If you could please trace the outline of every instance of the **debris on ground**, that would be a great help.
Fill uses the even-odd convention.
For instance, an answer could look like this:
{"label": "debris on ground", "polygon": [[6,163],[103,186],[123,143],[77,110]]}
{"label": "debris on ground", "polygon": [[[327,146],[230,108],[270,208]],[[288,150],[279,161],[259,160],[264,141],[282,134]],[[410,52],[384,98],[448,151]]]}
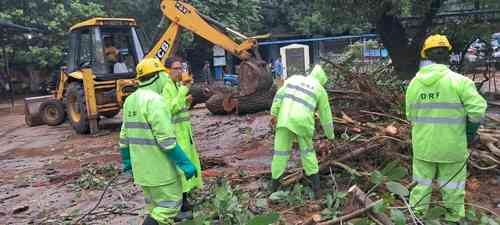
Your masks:
{"label": "debris on ground", "polygon": [[[242,116],[234,115],[216,116],[202,107],[195,107],[192,111],[194,134],[202,162],[205,187],[190,197],[199,205],[195,211],[195,218],[222,224],[248,224],[256,220],[275,221],[279,224],[398,224],[426,222],[433,225],[443,214],[438,200],[432,206],[432,218],[416,218],[407,204],[408,193],[413,184],[411,178],[411,154],[410,123],[403,118],[404,83],[393,79],[391,65],[381,64],[361,72],[355,71],[347,65],[335,62],[329,65],[332,81],[328,88],[334,113],[336,139],[333,143],[324,139],[320,131],[314,139],[322,176],[322,199],[314,200],[308,179],[303,175],[298,154],[293,154],[288,170],[281,181],[282,186],[279,192],[270,193],[268,187],[273,145],[273,129],[269,124],[270,116],[265,112]],[[120,156],[116,146],[120,124],[118,119],[102,126],[109,132],[101,136],[84,136],[74,134],[66,123],[59,127],[40,126],[32,128],[24,127],[22,111],[12,114],[4,114],[0,119],[0,125],[7,128],[0,133],[0,144],[4,148],[0,151],[1,167],[4,174],[0,180],[0,220],[10,224],[55,224],[74,223],[85,214],[91,212],[80,222],[87,224],[140,224],[144,203],[140,188],[132,184],[130,177],[122,175],[112,184],[99,205],[92,211],[106,186],[120,170],[119,165]],[[479,131],[481,141],[472,147],[470,165],[470,175],[467,185],[467,219],[470,224],[482,224],[478,221],[494,221],[500,211],[496,194],[500,180],[497,173],[500,156],[498,152],[500,136],[496,128],[500,125],[497,111],[492,111]]]}

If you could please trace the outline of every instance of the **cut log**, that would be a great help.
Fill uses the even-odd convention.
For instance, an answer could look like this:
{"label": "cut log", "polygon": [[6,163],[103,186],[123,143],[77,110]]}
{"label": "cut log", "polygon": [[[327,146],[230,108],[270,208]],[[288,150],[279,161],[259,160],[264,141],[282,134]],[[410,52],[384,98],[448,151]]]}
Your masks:
{"label": "cut log", "polygon": [[190,93],[188,93],[192,96],[193,100],[191,107],[193,107],[198,104],[204,103],[214,94],[210,91],[209,86],[203,83],[194,83],[190,90]]}
{"label": "cut log", "polygon": [[208,110],[213,114],[218,115],[222,115],[227,114],[229,113],[225,111],[223,105],[225,95],[221,94],[217,93],[219,94],[215,94],[208,99],[205,104]]}
{"label": "cut log", "polygon": [[268,91],[262,92],[258,92],[252,95],[238,97],[234,97],[227,93],[216,93],[206,102],[206,106],[209,111],[214,114],[227,114],[237,112],[235,113],[241,114],[254,113],[266,110],[269,110],[272,104],[274,96],[276,92],[276,88],[273,86]]}
{"label": "cut log", "polygon": [[261,92],[265,92],[270,89],[273,84],[273,80],[270,72],[266,67],[266,62],[261,60],[254,59],[250,60],[243,61],[240,65],[240,75],[239,77],[240,81],[239,96],[250,96],[256,93]]}
{"label": "cut log", "polygon": [[271,108],[274,97],[275,94],[277,90],[275,86],[272,86],[269,90],[258,93],[248,96],[244,96],[236,98],[239,102],[238,109],[238,113],[241,114],[260,112],[261,111],[268,110]]}

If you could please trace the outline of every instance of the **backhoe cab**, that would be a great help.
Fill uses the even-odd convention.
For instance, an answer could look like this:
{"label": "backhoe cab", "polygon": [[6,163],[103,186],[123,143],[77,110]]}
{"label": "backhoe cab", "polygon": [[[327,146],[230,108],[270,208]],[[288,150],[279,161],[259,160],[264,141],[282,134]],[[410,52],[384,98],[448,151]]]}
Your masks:
{"label": "backhoe cab", "polygon": [[67,66],[61,69],[57,87],[52,95],[25,99],[26,123],[31,126],[43,123],[53,126],[61,124],[67,115],[73,127],[77,133],[95,133],[98,129],[99,116],[112,117],[118,114],[126,96],[135,90],[136,83],[135,78],[135,65],[144,58],[144,52],[136,28],[136,22],[132,19],[104,18],[94,18],[75,25],[70,30],[70,51]]}

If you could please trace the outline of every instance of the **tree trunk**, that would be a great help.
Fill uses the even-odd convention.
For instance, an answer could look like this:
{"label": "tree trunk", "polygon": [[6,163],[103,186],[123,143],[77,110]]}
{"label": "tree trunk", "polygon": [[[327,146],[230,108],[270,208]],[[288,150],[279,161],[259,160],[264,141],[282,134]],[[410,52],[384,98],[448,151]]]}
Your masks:
{"label": "tree trunk", "polygon": [[[391,3],[387,3],[384,8],[382,13],[378,17],[372,18],[372,23],[375,25],[377,33],[379,34],[384,45],[388,50],[391,59],[396,71],[401,79],[409,80],[414,76],[418,70],[420,59],[420,50],[427,35],[431,27],[432,27],[433,19],[443,4],[444,0],[432,0],[429,5],[427,10],[422,20],[412,35],[404,28],[400,20],[397,16],[390,14],[390,11],[394,10],[395,6]],[[420,4],[416,2],[413,4]]]}
{"label": "tree trunk", "polygon": [[194,83],[190,90],[190,93],[188,93],[192,96],[193,100],[191,107],[193,107],[198,104],[204,103],[213,95],[209,88],[206,84],[202,83]]}
{"label": "tree trunk", "polygon": [[227,114],[235,112],[239,114],[255,113],[260,111],[269,110],[272,104],[274,96],[277,90],[275,85],[268,90],[263,92],[257,92],[251,95],[239,97],[232,97],[231,94],[227,93],[220,92],[215,94],[206,102],[206,106],[208,110],[214,114]]}
{"label": "tree trunk", "polygon": [[376,24],[376,29],[379,34],[384,45],[388,50],[388,52],[396,71],[398,72],[400,79],[411,79],[416,73],[418,68],[419,60],[419,56],[418,51],[415,47],[408,45],[408,38],[405,30],[403,26],[396,16],[384,14],[383,16],[379,18]]}

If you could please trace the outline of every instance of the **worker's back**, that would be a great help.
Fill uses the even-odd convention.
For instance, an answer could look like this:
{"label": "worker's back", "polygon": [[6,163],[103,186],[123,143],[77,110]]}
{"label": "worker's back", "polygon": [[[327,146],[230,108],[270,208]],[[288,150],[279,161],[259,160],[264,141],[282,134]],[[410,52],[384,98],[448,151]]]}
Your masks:
{"label": "worker's back", "polygon": [[171,118],[168,106],[160,95],[153,91],[146,88],[140,88],[127,98],[124,104],[123,111],[123,119],[122,130],[120,136],[120,142],[129,146],[135,183],[144,186],[156,186],[169,184],[176,181],[177,173],[175,166],[166,156],[164,152],[174,147],[176,142],[174,130],[170,123]]}
{"label": "worker's back", "polygon": [[406,94],[406,111],[408,119],[412,122],[412,138],[415,157],[421,160],[436,162],[455,162],[463,160],[467,157],[467,144],[465,131],[467,118],[479,121],[484,114],[486,103],[484,99],[478,94],[474,84],[471,80],[450,70],[446,65],[438,64],[431,64],[420,69],[416,77],[411,81]]}
{"label": "worker's back", "polygon": [[282,98],[282,101],[278,117],[277,127],[285,127],[298,134],[303,134],[306,136],[312,136],[314,129],[314,116],[318,103],[319,94],[323,93],[324,89],[320,83],[314,78],[302,76],[292,76],[286,80],[282,91],[278,94],[277,98]]}

